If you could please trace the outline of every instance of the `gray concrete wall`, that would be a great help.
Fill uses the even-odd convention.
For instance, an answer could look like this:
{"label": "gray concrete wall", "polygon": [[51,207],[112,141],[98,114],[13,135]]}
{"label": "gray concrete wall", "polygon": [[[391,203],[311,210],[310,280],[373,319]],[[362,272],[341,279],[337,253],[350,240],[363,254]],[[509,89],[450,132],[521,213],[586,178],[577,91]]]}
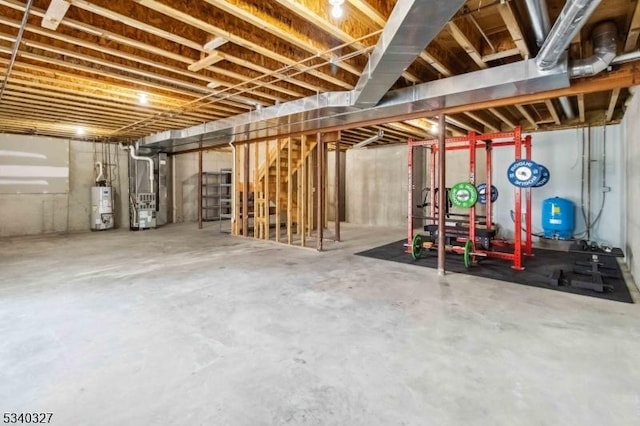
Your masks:
{"label": "gray concrete wall", "polygon": [[[335,160],[335,151],[328,152],[327,176],[328,180],[327,195],[328,221],[334,221],[335,219]],[[345,221],[345,188],[346,166],[346,152],[340,152],[340,198],[339,202],[341,207],[340,212],[340,220]]]}
{"label": "gray concrete wall", "polygon": [[[69,146],[69,192],[65,194],[0,194],[0,236],[10,236],[90,231],[90,187],[94,185],[96,175],[94,165],[96,160],[102,160],[103,144],[95,144],[88,142],[70,140]],[[117,227],[128,227],[128,177],[126,153],[117,151],[112,145],[112,176],[114,188],[114,203]],[[0,150],[3,141],[24,138],[24,136],[1,134],[0,139]],[[44,144],[48,138],[34,138]],[[116,156],[120,166],[116,167]]]}
{"label": "gray concrete wall", "polygon": [[[188,153],[176,155],[172,157],[173,176],[173,214],[174,222],[190,222],[197,221],[198,191],[198,153]],[[203,172],[217,172],[223,168],[231,168],[233,165],[233,157],[231,152],[211,151],[207,151],[203,153]]]}
{"label": "gray concrete wall", "polygon": [[[593,226],[589,238],[598,242],[624,248],[625,232],[622,217],[624,193],[624,170],[622,130],[620,124],[605,127],[593,127],[589,129],[572,129],[548,132],[539,132],[532,135],[532,156],[533,160],[546,166],[550,171],[551,177],[549,183],[543,187],[532,189],[532,226],[534,233],[542,233],[541,206],[544,199],[557,196],[571,200],[576,204],[575,227],[575,237],[587,239],[585,221],[580,207],[584,201],[585,213],[591,212],[591,222],[593,223],[603,204],[603,171],[605,174],[606,186],[610,188],[606,195],[601,217]],[[500,192],[500,196],[495,205],[494,219],[502,228],[501,235],[507,238],[513,238],[514,227],[510,212],[514,210],[514,188],[507,180],[506,169],[514,160],[513,148],[508,147],[494,149],[494,181]],[[584,161],[585,175],[584,196],[581,197],[583,153],[582,148],[583,137],[586,144],[591,138],[591,162],[586,151]],[[591,191],[590,198],[587,190],[586,173],[590,163],[591,169]]]}
{"label": "gray concrete wall", "polygon": [[[384,226],[407,226],[408,206],[408,187],[407,146],[403,144],[385,147],[361,149],[352,149],[347,151],[346,168],[347,173],[346,186],[346,221],[351,223]],[[424,211],[416,206],[422,202],[423,188],[429,187],[429,151],[424,148],[414,148],[414,163],[413,216],[425,215]],[[458,182],[469,180],[469,166],[468,153],[460,151],[447,152],[447,169],[446,178],[447,186],[451,186]],[[479,165],[476,179],[478,183],[484,181],[484,152],[478,149],[477,161]],[[414,228],[421,228],[423,223],[422,219],[414,219]]]}
{"label": "gray concrete wall", "polygon": [[635,192],[640,188],[640,154],[640,123],[638,119],[640,115],[640,86],[635,86],[631,100],[627,106],[624,119],[622,124],[626,163],[625,171],[626,177],[626,185],[625,189],[626,201],[623,211],[623,222],[626,226],[626,261],[628,265],[636,283],[640,283],[640,215],[638,215],[638,205],[636,201],[638,196]]}

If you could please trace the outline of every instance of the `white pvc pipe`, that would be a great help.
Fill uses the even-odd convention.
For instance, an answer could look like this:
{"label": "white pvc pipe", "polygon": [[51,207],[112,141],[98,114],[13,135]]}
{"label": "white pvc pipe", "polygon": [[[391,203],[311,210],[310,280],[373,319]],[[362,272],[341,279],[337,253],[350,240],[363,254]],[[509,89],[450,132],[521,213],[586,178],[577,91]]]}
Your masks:
{"label": "white pvc pipe", "polygon": [[95,181],[98,182],[102,180],[103,176],[103,165],[101,161],[97,161],[96,163],[97,167],[98,165],[99,173]]}

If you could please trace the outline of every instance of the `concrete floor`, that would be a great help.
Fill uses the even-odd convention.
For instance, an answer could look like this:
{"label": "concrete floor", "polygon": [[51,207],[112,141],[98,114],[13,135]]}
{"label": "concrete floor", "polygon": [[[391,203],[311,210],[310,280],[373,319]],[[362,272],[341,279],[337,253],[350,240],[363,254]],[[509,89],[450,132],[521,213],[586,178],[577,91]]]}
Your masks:
{"label": "concrete floor", "polygon": [[441,280],[429,269],[353,256],[353,252],[402,238],[403,231],[350,226],[343,232],[348,242],[328,244],[326,253],[219,235],[215,224],[200,232],[191,224],[135,233],[126,231],[0,240],[0,412],[54,412],[52,424],[67,425],[640,425],[640,305],[625,304],[455,274]]}

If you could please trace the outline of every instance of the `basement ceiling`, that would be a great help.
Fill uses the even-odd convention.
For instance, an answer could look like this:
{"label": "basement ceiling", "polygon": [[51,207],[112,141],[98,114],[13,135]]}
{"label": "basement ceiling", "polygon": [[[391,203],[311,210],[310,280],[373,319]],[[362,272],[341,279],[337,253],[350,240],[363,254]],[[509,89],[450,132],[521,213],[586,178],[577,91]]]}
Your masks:
{"label": "basement ceiling", "polygon": [[[0,132],[77,138],[79,127],[85,133],[79,136],[93,140],[131,140],[169,129],[184,128],[331,91],[353,90],[394,7],[395,1],[369,0],[345,0],[342,18],[333,18],[328,0],[271,0],[257,1],[223,0],[69,0],[34,0],[29,10],[20,43],[16,45],[28,1],[0,0],[0,66],[3,78],[0,105]],[[392,86],[396,89],[519,61],[536,56],[537,48],[524,1],[469,0]],[[597,90],[598,80],[572,86],[568,98],[576,113],[575,119],[566,117],[555,94],[497,106],[479,104],[448,115],[448,134],[505,130],[519,123],[527,131],[618,122],[629,91],[620,84],[610,90]],[[607,20],[615,21],[619,34],[618,54],[637,50],[640,27],[640,9],[637,1],[603,0],[568,48],[571,59],[585,58],[592,54],[590,35],[594,24]],[[406,142],[407,137],[430,138],[435,119],[422,117],[343,130],[342,141],[353,145],[383,130],[385,134],[375,144]],[[552,24],[564,5],[563,1],[551,0],[547,2]],[[7,75],[15,49],[15,62]]]}

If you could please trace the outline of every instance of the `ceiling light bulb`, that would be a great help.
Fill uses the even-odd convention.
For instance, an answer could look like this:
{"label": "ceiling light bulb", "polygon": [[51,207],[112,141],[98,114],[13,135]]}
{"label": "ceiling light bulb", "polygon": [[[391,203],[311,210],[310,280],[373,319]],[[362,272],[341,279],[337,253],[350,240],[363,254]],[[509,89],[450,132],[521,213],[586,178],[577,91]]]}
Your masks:
{"label": "ceiling light bulb", "polygon": [[139,93],[138,98],[140,104],[143,105],[147,105],[149,101],[148,100],[148,95],[145,93]]}
{"label": "ceiling light bulb", "polygon": [[79,136],[83,136],[85,133],[85,129],[83,127],[79,126],[76,130],[76,134]]}
{"label": "ceiling light bulb", "polygon": [[437,124],[433,124],[431,128],[431,132],[434,133],[438,133],[439,131],[439,125]]}
{"label": "ceiling light bulb", "polygon": [[338,4],[334,4],[331,9],[331,13],[332,17],[337,19],[342,17],[343,13],[342,7]]}

